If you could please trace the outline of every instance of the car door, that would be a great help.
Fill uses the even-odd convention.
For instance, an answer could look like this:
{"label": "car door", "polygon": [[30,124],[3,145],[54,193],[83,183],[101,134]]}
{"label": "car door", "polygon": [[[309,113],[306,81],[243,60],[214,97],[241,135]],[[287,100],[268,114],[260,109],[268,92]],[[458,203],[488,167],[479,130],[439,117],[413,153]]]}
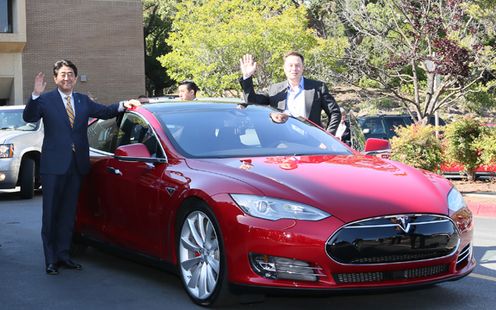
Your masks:
{"label": "car door", "polygon": [[[105,224],[108,238],[114,243],[154,256],[159,256],[165,233],[164,217],[164,209],[167,204],[160,195],[162,173],[168,164],[162,163],[149,163],[142,161],[124,161],[111,157],[106,161],[105,174],[106,184],[111,184],[109,191],[105,193],[107,204]],[[142,116],[131,112],[124,115],[117,135],[116,147],[129,144],[142,143],[146,145],[152,157],[164,158],[163,151],[152,128]]]}
{"label": "car door", "polygon": [[107,209],[109,208],[109,200],[113,196],[104,194],[112,191],[112,184],[109,182],[106,170],[108,160],[112,157],[117,138],[118,128],[116,119],[110,119],[108,120],[92,120],[88,128],[88,140],[90,148],[90,155],[91,169],[89,173],[83,180],[79,197],[79,205],[77,213],[76,230],[81,233],[97,240],[107,240],[105,222]]}

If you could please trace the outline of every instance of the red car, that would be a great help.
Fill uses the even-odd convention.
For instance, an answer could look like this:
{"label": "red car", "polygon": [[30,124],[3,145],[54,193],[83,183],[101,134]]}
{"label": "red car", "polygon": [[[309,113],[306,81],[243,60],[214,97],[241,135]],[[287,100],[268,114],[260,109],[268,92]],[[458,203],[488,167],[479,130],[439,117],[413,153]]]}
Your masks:
{"label": "red car", "polygon": [[84,183],[79,203],[74,243],[109,246],[176,270],[186,291],[195,303],[205,306],[223,303],[240,292],[267,293],[270,289],[285,290],[290,294],[295,290],[324,292],[381,288],[406,288],[459,279],[469,274],[475,266],[472,250],[473,221],[460,193],[445,178],[392,161],[358,153],[308,121],[291,117],[263,106],[195,101],[187,103],[153,103],[128,112],[119,120],[95,120],[89,128],[92,168]]}

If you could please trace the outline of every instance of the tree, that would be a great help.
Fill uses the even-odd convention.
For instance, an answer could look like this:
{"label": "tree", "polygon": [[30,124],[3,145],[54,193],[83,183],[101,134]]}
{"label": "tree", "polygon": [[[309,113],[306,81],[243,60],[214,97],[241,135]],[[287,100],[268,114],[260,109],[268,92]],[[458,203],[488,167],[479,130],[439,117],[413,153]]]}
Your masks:
{"label": "tree", "polygon": [[330,71],[347,47],[346,40],[340,45],[335,42],[317,37],[313,30],[309,30],[306,7],[289,0],[258,0],[254,1],[234,0],[230,1],[214,0],[186,0],[177,5],[177,13],[174,18],[172,31],[166,43],[173,48],[171,52],[160,57],[160,61],[174,80],[193,79],[207,95],[222,95],[229,90],[234,96],[239,87],[239,60],[245,52],[253,54],[257,62],[258,72],[254,80],[261,88],[283,78],[282,55],[289,50],[298,50],[306,56],[305,62],[309,74],[316,77],[324,69],[315,65],[324,63],[326,71]]}
{"label": "tree", "polygon": [[488,8],[495,8],[494,2],[488,1],[482,2],[458,0],[337,0],[339,17],[350,31],[348,31],[350,46],[344,60],[349,69],[345,74],[347,79],[357,83],[368,81],[385,90],[401,101],[402,105],[419,121],[425,121],[435,112],[459,103],[460,98],[476,90],[484,75],[496,62],[494,46],[494,29],[488,30],[489,24],[482,14]]}
{"label": "tree", "polygon": [[145,0],[141,2],[143,6],[144,29],[145,51],[145,63],[146,85],[148,96],[160,96],[164,94],[164,90],[174,84],[160,63],[157,59],[160,55],[170,52],[170,48],[165,41],[168,36],[171,29],[172,21],[172,17],[175,13],[175,7],[178,1],[166,0]]}

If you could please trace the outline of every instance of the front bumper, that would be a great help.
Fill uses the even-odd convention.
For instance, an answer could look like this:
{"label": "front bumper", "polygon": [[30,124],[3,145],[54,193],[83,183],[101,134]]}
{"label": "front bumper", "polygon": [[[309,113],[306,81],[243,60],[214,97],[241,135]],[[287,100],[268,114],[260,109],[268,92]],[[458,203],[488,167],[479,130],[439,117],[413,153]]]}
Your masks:
{"label": "front bumper", "polygon": [[16,158],[0,158],[0,189],[8,189],[15,188],[18,180],[19,169],[20,163]]}
{"label": "front bumper", "polygon": [[[343,227],[343,222],[333,217],[316,222],[310,222],[290,220],[269,221],[248,216],[239,211],[233,205],[222,208],[222,214],[218,214],[222,228],[227,259],[229,279],[230,283],[235,285],[253,287],[286,289],[323,290],[344,290],[420,286],[440,282],[458,279],[467,275],[475,268],[476,263],[473,257],[471,244],[472,234],[472,227],[468,227],[460,233],[458,245],[455,251],[443,257],[404,262],[365,264],[342,264],[330,258],[326,252],[326,243],[334,232]],[[264,255],[270,258],[283,258],[295,260],[295,271],[300,272],[303,261],[308,264],[307,270],[315,270],[316,276],[314,281],[306,281],[295,279],[283,279],[275,277],[265,276],[259,271],[254,270],[253,262],[250,258],[253,254]]]}

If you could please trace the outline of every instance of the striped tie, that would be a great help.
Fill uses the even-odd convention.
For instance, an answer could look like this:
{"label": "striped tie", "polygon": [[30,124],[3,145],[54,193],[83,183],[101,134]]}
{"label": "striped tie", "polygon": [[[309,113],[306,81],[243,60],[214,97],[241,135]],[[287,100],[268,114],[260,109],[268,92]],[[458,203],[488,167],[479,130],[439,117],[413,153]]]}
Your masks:
{"label": "striped tie", "polygon": [[74,121],[74,111],[71,102],[71,98],[70,96],[66,96],[65,98],[67,102],[66,106],[66,110],[69,120],[71,127],[73,127]]}

